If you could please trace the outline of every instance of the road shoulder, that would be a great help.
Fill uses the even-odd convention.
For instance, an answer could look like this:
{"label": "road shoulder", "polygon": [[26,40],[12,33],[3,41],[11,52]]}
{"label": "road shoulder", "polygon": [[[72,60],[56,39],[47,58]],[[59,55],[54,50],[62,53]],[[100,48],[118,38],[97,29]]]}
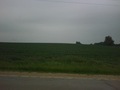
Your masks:
{"label": "road shoulder", "polygon": [[61,73],[46,73],[32,72],[18,72],[4,71],[0,71],[0,76],[4,76],[17,77],[33,77],[48,78],[65,78],[70,79],[75,78],[73,79],[78,78],[76,79],[83,78],[92,79],[107,80],[120,80],[120,75],[96,75],[82,74],[75,74]]}

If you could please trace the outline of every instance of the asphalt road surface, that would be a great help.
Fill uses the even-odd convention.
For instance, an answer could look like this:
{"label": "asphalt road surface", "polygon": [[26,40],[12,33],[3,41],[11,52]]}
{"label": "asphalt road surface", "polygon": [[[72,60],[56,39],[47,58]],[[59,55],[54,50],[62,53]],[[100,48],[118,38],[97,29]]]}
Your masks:
{"label": "asphalt road surface", "polygon": [[21,77],[17,76],[13,77],[9,76],[0,76],[0,90],[120,90],[120,80],[101,80],[97,79],[83,78],[47,78],[43,77],[45,78],[37,77]]}

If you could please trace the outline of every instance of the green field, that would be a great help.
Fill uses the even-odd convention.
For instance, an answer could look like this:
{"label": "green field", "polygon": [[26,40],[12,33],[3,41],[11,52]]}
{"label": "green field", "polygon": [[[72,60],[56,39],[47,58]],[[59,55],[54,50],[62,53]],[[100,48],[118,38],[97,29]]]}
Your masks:
{"label": "green field", "polygon": [[0,43],[0,71],[16,71],[41,72],[45,72],[64,73],[70,73],[89,74],[107,74],[120,75],[120,47],[108,46],[91,45],[63,44],[37,43]]}

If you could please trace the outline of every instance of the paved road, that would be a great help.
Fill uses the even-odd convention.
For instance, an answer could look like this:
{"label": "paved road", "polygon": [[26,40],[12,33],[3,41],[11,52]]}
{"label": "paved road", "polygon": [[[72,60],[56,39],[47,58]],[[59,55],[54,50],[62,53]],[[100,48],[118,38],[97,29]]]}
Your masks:
{"label": "paved road", "polygon": [[82,78],[77,78],[79,79],[75,78],[48,78],[32,77],[20,77],[16,76],[14,77],[8,76],[10,77],[6,76],[0,76],[0,90],[120,90],[120,80],[102,80]]}

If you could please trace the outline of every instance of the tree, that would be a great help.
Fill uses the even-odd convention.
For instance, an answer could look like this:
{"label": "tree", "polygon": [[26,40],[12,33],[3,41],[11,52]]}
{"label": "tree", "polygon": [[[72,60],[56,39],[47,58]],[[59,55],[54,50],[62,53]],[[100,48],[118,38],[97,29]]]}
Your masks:
{"label": "tree", "polygon": [[105,39],[104,44],[110,46],[114,45],[114,41],[111,36],[106,36]]}
{"label": "tree", "polygon": [[104,45],[104,42],[100,42],[98,43],[94,43],[94,45]]}
{"label": "tree", "polygon": [[82,44],[78,41],[76,41],[76,44]]}

